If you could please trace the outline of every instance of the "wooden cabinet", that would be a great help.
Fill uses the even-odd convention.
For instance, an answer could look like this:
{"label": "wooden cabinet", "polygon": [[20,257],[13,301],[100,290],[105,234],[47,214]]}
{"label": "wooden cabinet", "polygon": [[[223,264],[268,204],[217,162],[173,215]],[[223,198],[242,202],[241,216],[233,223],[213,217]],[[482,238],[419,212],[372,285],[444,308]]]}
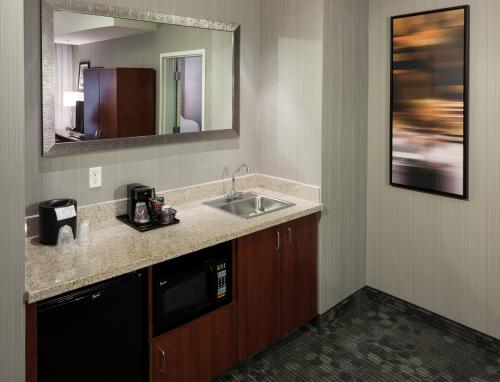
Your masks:
{"label": "wooden cabinet", "polygon": [[[150,382],[206,382],[234,366],[238,362],[263,349],[317,315],[317,215],[311,215],[300,219],[237,239],[233,243],[233,302],[153,339],[152,321],[153,311],[153,272],[148,272],[148,339],[150,343]],[[35,382],[37,377],[37,310],[35,304],[27,307],[26,353],[27,380]]]}
{"label": "wooden cabinet", "polygon": [[238,359],[243,360],[264,348],[317,315],[317,215],[313,215],[238,239],[237,246],[237,282],[238,330]]}
{"label": "wooden cabinet", "polygon": [[294,234],[291,238],[295,238],[296,273],[296,299],[297,327],[309,321],[316,317],[318,313],[318,282],[317,273],[318,265],[317,261],[318,229],[318,219],[317,215],[311,215],[297,221],[294,227]]}
{"label": "wooden cabinet", "polygon": [[38,378],[38,344],[37,340],[38,330],[38,318],[37,314],[38,306],[39,305],[36,303],[26,305],[25,337],[25,359],[26,363],[25,368],[25,382],[37,382]]}
{"label": "wooden cabinet", "polygon": [[84,130],[85,140],[107,139],[154,135],[156,131],[156,75],[154,69],[132,68],[118,68],[114,69],[92,68],[84,71]]}
{"label": "wooden cabinet", "polygon": [[237,242],[237,295],[238,317],[238,359],[243,360],[252,354],[261,350],[277,339],[278,318],[275,311],[278,302],[277,283],[277,276],[279,272],[278,241],[278,234],[276,229],[268,229],[245,237],[239,238]]}
{"label": "wooden cabinet", "polygon": [[151,351],[152,374],[150,379],[154,382],[205,382],[215,377],[236,364],[236,308],[234,304],[230,304],[171,331],[160,337],[153,339]]}
{"label": "wooden cabinet", "polygon": [[296,237],[295,232],[296,222],[292,222],[288,225],[279,227],[280,237],[279,268],[279,285],[278,289],[279,295],[279,303],[277,311],[279,321],[278,334],[279,338],[294,330],[298,325],[296,303],[298,289],[297,280],[297,264]]}

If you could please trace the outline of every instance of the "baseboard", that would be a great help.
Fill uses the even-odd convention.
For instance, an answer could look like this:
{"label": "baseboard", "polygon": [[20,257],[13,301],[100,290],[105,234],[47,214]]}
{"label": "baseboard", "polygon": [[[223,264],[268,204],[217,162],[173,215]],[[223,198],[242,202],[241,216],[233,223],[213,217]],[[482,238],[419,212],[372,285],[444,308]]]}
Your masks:
{"label": "baseboard", "polygon": [[500,353],[500,340],[487,334],[481,332],[454,321],[438,314],[389,294],[368,286],[366,286],[345,299],[334,307],[319,317],[318,319],[329,321],[334,320],[342,315],[350,306],[366,299],[374,300],[387,305],[401,312],[412,316],[427,323],[432,326],[445,331],[464,340],[496,353]]}
{"label": "baseboard", "polygon": [[321,315],[317,318],[322,321],[321,322],[334,320],[339,317],[343,315],[348,308],[364,300],[367,296],[367,291],[368,291],[367,287],[363,287],[349,296]]}

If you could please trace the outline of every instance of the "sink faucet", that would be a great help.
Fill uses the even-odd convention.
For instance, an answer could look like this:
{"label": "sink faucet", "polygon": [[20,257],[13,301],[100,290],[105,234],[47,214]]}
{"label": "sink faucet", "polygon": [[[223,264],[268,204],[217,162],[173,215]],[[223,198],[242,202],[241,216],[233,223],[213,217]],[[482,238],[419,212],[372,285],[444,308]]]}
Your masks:
{"label": "sink faucet", "polygon": [[230,192],[225,196],[225,199],[229,201],[237,199],[241,197],[241,193],[237,192],[236,189],[236,180],[235,178],[238,173],[244,168],[245,168],[247,173],[251,172],[249,166],[245,163],[243,163],[233,172],[232,177],[232,188]]}

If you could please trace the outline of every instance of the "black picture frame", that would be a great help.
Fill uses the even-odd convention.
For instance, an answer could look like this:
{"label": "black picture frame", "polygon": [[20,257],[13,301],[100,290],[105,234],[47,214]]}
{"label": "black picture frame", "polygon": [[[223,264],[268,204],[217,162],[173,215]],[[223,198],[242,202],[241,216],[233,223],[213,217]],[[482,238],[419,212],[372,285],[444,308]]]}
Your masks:
{"label": "black picture frame", "polygon": [[[394,16],[390,20],[390,37],[391,41],[390,46],[391,61],[390,70],[390,147],[389,163],[390,185],[393,187],[442,196],[463,200],[469,200],[469,96],[470,42],[470,5],[463,5],[426,11]],[[395,101],[394,80],[394,22],[398,19],[452,11],[456,10],[464,10],[464,29],[463,90],[463,100],[464,104],[463,117],[463,194],[458,194],[405,184],[396,183],[394,180],[394,149],[393,145],[394,137],[394,105]]]}
{"label": "black picture frame", "polygon": [[77,87],[78,91],[84,91],[83,71],[90,68],[90,61],[82,61],[79,63],[79,67],[78,82]]}

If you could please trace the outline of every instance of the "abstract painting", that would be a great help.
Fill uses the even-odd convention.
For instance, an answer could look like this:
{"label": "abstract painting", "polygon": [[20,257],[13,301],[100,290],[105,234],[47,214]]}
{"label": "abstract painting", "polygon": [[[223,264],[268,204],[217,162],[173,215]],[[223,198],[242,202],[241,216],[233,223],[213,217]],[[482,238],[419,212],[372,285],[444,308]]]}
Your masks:
{"label": "abstract painting", "polygon": [[469,6],[463,6],[392,17],[391,51],[392,61],[391,86],[391,160],[390,177],[391,185],[399,187],[464,199],[468,198],[468,161],[467,154],[468,116],[468,84]]}

